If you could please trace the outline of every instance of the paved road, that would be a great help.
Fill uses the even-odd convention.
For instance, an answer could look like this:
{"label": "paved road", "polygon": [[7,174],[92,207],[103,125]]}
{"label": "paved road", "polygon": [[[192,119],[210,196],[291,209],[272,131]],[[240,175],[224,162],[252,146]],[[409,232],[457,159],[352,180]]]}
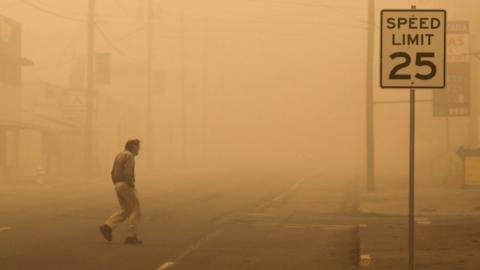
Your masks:
{"label": "paved road", "polygon": [[143,216],[141,236],[146,243],[141,246],[126,246],[122,244],[125,234],[125,228],[121,227],[115,232],[113,243],[107,243],[100,238],[97,228],[117,207],[111,184],[107,179],[59,183],[43,186],[0,186],[0,269],[182,269],[316,269],[329,270],[351,269],[357,248],[354,220],[346,215],[345,185],[340,181],[330,181],[339,183],[328,188],[324,183],[326,179],[311,177],[237,176],[233,177],[212,177],[172,179],[162,178],[141,181],[138,186],[142,206]]}

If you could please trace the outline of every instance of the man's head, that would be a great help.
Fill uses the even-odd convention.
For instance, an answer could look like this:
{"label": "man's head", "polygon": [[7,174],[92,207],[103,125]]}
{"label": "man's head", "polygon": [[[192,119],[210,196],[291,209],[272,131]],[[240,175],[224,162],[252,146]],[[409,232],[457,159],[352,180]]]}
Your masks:
{"label": "man's head", "polygon": [[140,140],[136,139],[130,139],[132,140],[128,140],[125,145],[125,150],[129,151],[130,152],[135,156],[138,155],[138,154],[140,150]]}

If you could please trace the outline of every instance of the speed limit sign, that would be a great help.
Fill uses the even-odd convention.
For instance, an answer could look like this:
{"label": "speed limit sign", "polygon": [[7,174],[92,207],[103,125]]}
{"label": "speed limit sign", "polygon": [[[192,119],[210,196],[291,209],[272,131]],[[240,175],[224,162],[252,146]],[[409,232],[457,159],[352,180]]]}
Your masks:
{"label": "speed limit sign", "polygon": [[380,80],[382,88],[445,88],[446,68],[446,10],[433,10],[407,9],[405,10],[382,10],[381,15],[381,69]]}

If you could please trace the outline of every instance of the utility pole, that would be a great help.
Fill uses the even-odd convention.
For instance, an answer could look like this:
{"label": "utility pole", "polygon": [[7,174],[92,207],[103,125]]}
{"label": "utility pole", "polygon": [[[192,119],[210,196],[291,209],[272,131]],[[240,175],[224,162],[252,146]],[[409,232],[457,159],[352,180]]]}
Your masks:
{"label": "utility pole", "polygon": [[207,159],[207,134],[208,108],[208,102],[209,94],[208,83],[209,63],[208,59],[209,41],[209,22],[208,18],[205,18],[204,25],[204,30],[205,30],[204,34],[203,55],[203,61],[202,84],[202,126],[201,130],[202,158],[205,162]]}
{"label": "utility pole", "polygon": [[147,157],[147,168],[152,170],[152,163],[154,147],[153,148],[152,131],[152,119],[153,121],[152,112],[152,78],[153,44],[153,0],[148,0],[147,15],[147,100],[146,105],[147,103],[146,132],[147,130],[146,139],[148,151],[146,151]]}
{"label": "utility pole", "polygon": [[180,91],[181,99],[181,157],[182,166],[185,168],[187,164],[187,135],[186,131],[187,127],[186,112],[185,74],[185,18],[183,2],[182,1],[181,12],[181,22],[180,48],[181,66],[180,75],[181,87]]}
{"label": "utility pole", "polygon": [[94,30],[95,18],[95,0],[89,0],[88,13],[88,17],[87,30],[88,34],[87,55],[87,72],[86,76],[87,80],[86,103],[86,115],[85,138],[85,151],[84,155],[85,161],[84,163],[85,167],[85,172],[87,176],[92,175],[93,171],[93,124],[94,102],[94,58],[95,36]]}
{"label": "utility pole", "polygon": [[373,83],[373,65],[374,43],[375,16],[374,13],[375,5],[374,0],[368,0],[368,23],[367,46],[366,89],[366,163],[367,191],[371,192],[375,190],[375,168],[374,159],[375,161],[374,153],[375,149],[374,144],[374,106]]}

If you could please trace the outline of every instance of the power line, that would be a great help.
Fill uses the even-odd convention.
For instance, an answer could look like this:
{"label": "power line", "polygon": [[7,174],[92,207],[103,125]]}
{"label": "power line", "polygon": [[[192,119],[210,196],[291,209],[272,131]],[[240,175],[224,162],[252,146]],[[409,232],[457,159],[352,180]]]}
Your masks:
{"label": "power line", "polygon": [[277,22],[289,24],[297,24],[316,25],[324,27],[330,27],[351,28],[366,29],[366,27],[361,25],[348,24],[334,23],[328,23],[320,21],[311,20],[286,20],[278,19],[270,20],[262,18],[249,17],[245,16],[240,16],[244,18],[243,19],[241,18],[237,19],[233,18],[211,18],[211,20],[216,21],[241,21],[262,22],[260,23],[271,22],[269,23]]}
{"label": "power line", "polygon": [[98,31],[109,46],[118,53],[123,56],[128,57],[129,57],[127,54],[116,46],[100,26],[95,22],[95,24],[94,22],[95,27]]}
{"label": "power line", "polygon": [[275,0],[246,0],[246,1],[263,3],[270,4],[270,3],[275,4],[295,5],[300,6],[318,7],[332,9],[355,10],[365,10],[365,8],[348,6],[341,6],[325,4],[314,3],[298,2],[287,1]]}
{"label": "power line", "polygon": [[141,26],[136,27],[130,31],[115,39],[114,41],[116,42],[120,42],[128,38],[141,31],[145,30],[147,26],[145,24],[139,25]]}
{"label": "power line", "polygon": [[329,9],[337,13],[355,20],[356,21],[367,24],[369,22],[365,19],[363,19],[353,15],[344,12],[342,11],[349,10],[366,10],[363,8],[352,7],[346,6],[338,6],[325,4],[311,3],[300,2],[296,2],[277,0],[247,0],[245,1],[254,2],[268,4],[274,4],[293,5],[300,6],[317,7],[322,8]]}
{"label": "power line", "polygon": [[84,19],[77,18],[66,16],[56,12],[49,9],[47,9],[36,4],[34,4],[26,0],[18,0],[22,3],[26,5],[44,13],[49,14],[62,19],[78,22],[82,22],[83,23],[87,21]]}
{"label": "power line", "polygon": [[[33,2],[25,0],[18,0],[19,2],[34,8],[42,12],[64,19],[76,21],[86,22],[86,19],[81,12],[77,12],[58,8],[51,7],[53,6],[46,7],[37,3],[33,3]],[[103,20],[107,19],[118,20],[137,20],[138,18],[131,16],[126,16],[110,14],[96,13],[95,16],[96,18],[100,18]],[[72,14],[71,16],[63,15],[66,13]],[[79,17],[72,17],[77,16]]]}
{"label": "power line", "polygon": [[[271,23],[302,24],[311,25],[315,25],[325,27],[339,27],[350,28],[367,29],[365,25],[359,24],[348,24],[338,23],[324,22],[317,20],[306,20],[284,19],[275,19],[263,18],[255,16],[244,15],[240,14],[230,13],[229,17],[215,17],[209,16],[209,19],[213,21],[220,21],[243,22],[248,22]],[[201,16],[199,18],[195,18],[190,15],[189,20],[196,20],[203,21],[205,17]],[[165,11],[163,13],[172,15],[177,15],[179,14],[171,12]]]}
{"label": "power line", "polygon": [[17,5],[22,3],[18,2],[18,0],[14,0],[16,1],[12,1],[8,3],[6,3],[3,7],[2,5],[1,11],[5,11],[11,8],[12,7],[16,6]]}
{"label": "power line", "polygon": [[83,11],[82,13],[71,11],[73,10],[66,9],[62,7],[52,6],[52,4],[50,3],[46,3],[42,0],[27,0],[31,3],[35,4],[35,5],[54,12],[61,14],[65,16],[72,16],[84,18],[86,19],[85,13]]}
{"label": "power line", "polygon": [[[59,13],[50,9],[48,9],[39,5],[38,5],[26,0],[18,0],[22,3],[37,10],[50,15],[63,19],[77,22],[86,23],[86,20],[78,18],[66,16]],[[96,23],[95,24],[95,28],[98,30],[102,37],[111,48],[121,55],[127,57],[129,57],[125,52],[118,48],[115,44],[108,36],[102,28]],[[135,33],[143,27],[135,28],[133,33],[128,33],[124,36],[128,36],[134,33]],[[121,37],[122,40],[126,37]]]}

